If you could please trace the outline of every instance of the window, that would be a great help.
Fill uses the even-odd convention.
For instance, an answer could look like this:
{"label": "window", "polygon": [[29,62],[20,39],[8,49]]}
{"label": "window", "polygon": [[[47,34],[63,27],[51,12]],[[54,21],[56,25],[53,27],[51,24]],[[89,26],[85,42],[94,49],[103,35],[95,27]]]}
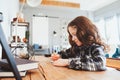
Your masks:
{"label": "window", "polygon": [[117,44],[119,41],[119,36],[118,31],[117,20],[116,16],[112,17],[109,17],[105,19],[105,27],[106,37],[108,44]]}
{"label": "window", "polygon": [[119,43],[120,41],[120,14],[116,17],[118,17],[118,29],[119,39]]}

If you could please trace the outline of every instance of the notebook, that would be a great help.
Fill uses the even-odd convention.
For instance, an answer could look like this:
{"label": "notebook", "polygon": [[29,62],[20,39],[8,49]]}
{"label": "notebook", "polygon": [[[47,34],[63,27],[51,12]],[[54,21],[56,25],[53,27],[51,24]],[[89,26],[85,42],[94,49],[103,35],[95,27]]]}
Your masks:
{"label": "notebook", "polygon": [[[38,68],[38,62],[37,61],[27,60],[28,59],[15,58],[16,65],[18,69],[18,71],[24,71],[32,69],[34,69]],[[0,59],[0,63],[1,69],[8,70],[8,71],[11,70],[11,69],[8,64],[8,61],[6,59],[2,59],[1,61]]]}
{"label": "notebook", "polygon": [[[14,75],[12,71],[7,71],[0,68],[0,77],[14,77]],[[26,75],[27,71],[21,71],[19,72],[20,76],[24,77]]]}
{"label": "notebook", "polygon": [[[17,69],[13,55],[12,55],[10,48],[5,37],[3,30],[2,30],[2,27],[0,23],[0,43],[2,48],[2,58],[4,58],[7,59],[8,63],[11,68],[13,73],[16,80],[22,80],[22,79],[17,68]],[[1,23],[1,22],[0,22]],[[0,65],[1,66],[1,65]]]}

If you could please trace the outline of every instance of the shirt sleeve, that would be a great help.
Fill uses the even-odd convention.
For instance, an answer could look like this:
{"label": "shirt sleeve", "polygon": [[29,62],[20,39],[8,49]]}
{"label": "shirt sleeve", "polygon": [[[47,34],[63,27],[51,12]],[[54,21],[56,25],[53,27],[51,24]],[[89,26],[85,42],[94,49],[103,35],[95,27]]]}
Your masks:
{"label": "shirt sleeve", "polygon": [[78,70],[82,70],[93,71],[97,71],[106,70],[106,59],[104,55],[104,51],[103,51],[102,47],[99,47],[95,48],[93,50],[89,50],[89,55],[83,55],[86,57],[81,56],[80,58],[80,56],[76,58],[69,58],[69,68],[75,69]]}
{"label": "shirt sleeve", "polygon": [[61,58],[66,59],[71,58],[69,57],[74,57],[71,55],[71,51],[69,50],[72,48],[70,48],[68,49],[64,50],[66,51],[61,51],[57,53],[60,54]]}

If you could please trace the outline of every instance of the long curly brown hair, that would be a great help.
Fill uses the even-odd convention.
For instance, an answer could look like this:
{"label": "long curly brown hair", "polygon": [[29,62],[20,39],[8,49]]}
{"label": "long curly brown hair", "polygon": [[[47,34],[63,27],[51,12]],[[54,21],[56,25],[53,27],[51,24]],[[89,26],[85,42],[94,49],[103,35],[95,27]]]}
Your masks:
{"label": "long curly brown hair", "polygon": [[108,45],[105,44],[102,40],[99,34],[98,28],[86,17],[84,16],[79,16],[77,17],[71,21],[68,25],[67,30],[69,34],[69,41],[72,47],[73,46],[76,44],[72,41],[72,37],[68,30],[69,27],[75,27],[77,30],[76,35],[79,40],[80,41],[81,41],[83,45],[89,45],[94,44],[92,43],[98,44],[102,46],[103,46],[104,50],[107,51],[108,49]]}

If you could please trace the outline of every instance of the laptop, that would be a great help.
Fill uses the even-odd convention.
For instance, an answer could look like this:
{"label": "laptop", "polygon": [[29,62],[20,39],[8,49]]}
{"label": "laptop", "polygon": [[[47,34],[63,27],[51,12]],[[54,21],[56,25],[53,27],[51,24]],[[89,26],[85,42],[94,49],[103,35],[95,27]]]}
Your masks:
{"label": "laptop", "polygon": [[[5,37],[4,32],[3,32],[1,24],[0,25],[0,43],[2,47],[2,56],[5,56],[1,58],[6,58],[11,68],[15,78],[17,79],[15,80],[22,80],[22,79],[20,75],[16,65],[15,60],[10,50],[10,48],[7,43],[7,41]],[[4,54],[3,55],[3,53],[4,53]]]}
{"label": "laptop", "polygon": [[[19,68],[17,64],[17,62],[16,62],[18,59],[16,60],[16,58],[14,58],[11,52],[9,45],[8,44],[6,39],[1,24],[0,24],[0,43],[2,47],[2,59],[1,62],[4,62],[5,65],[7,63],[7,65],[9,65],[11,72],[13,72],[14,77],[16,78],[16,80],[22,80],[22,78],[19,71],[24,71],[22,70],[23,68],[19,70],[17,69]],[[36,61],[33,61],[31,62],[31,61],[27,60],[28,61],[27,63],[24,63],[24,64],[20,65],[19,65],[24,67],[25,64],[27,66],[27,65],[33,65],[33,63],[36,63],[36,66],[33,67],[29,67],[27,68],[28,71],[29,69],[34,69],[34,68],[37,68],[38,66]],[[24,62],[24,59],[21,59]],[[28,62],[30,62],[30,64]],[[1,67],[1,65],[0,66]],[[31,64],[32,63],[32,64]],[[21,67],[20,68],[21,68]]]}

